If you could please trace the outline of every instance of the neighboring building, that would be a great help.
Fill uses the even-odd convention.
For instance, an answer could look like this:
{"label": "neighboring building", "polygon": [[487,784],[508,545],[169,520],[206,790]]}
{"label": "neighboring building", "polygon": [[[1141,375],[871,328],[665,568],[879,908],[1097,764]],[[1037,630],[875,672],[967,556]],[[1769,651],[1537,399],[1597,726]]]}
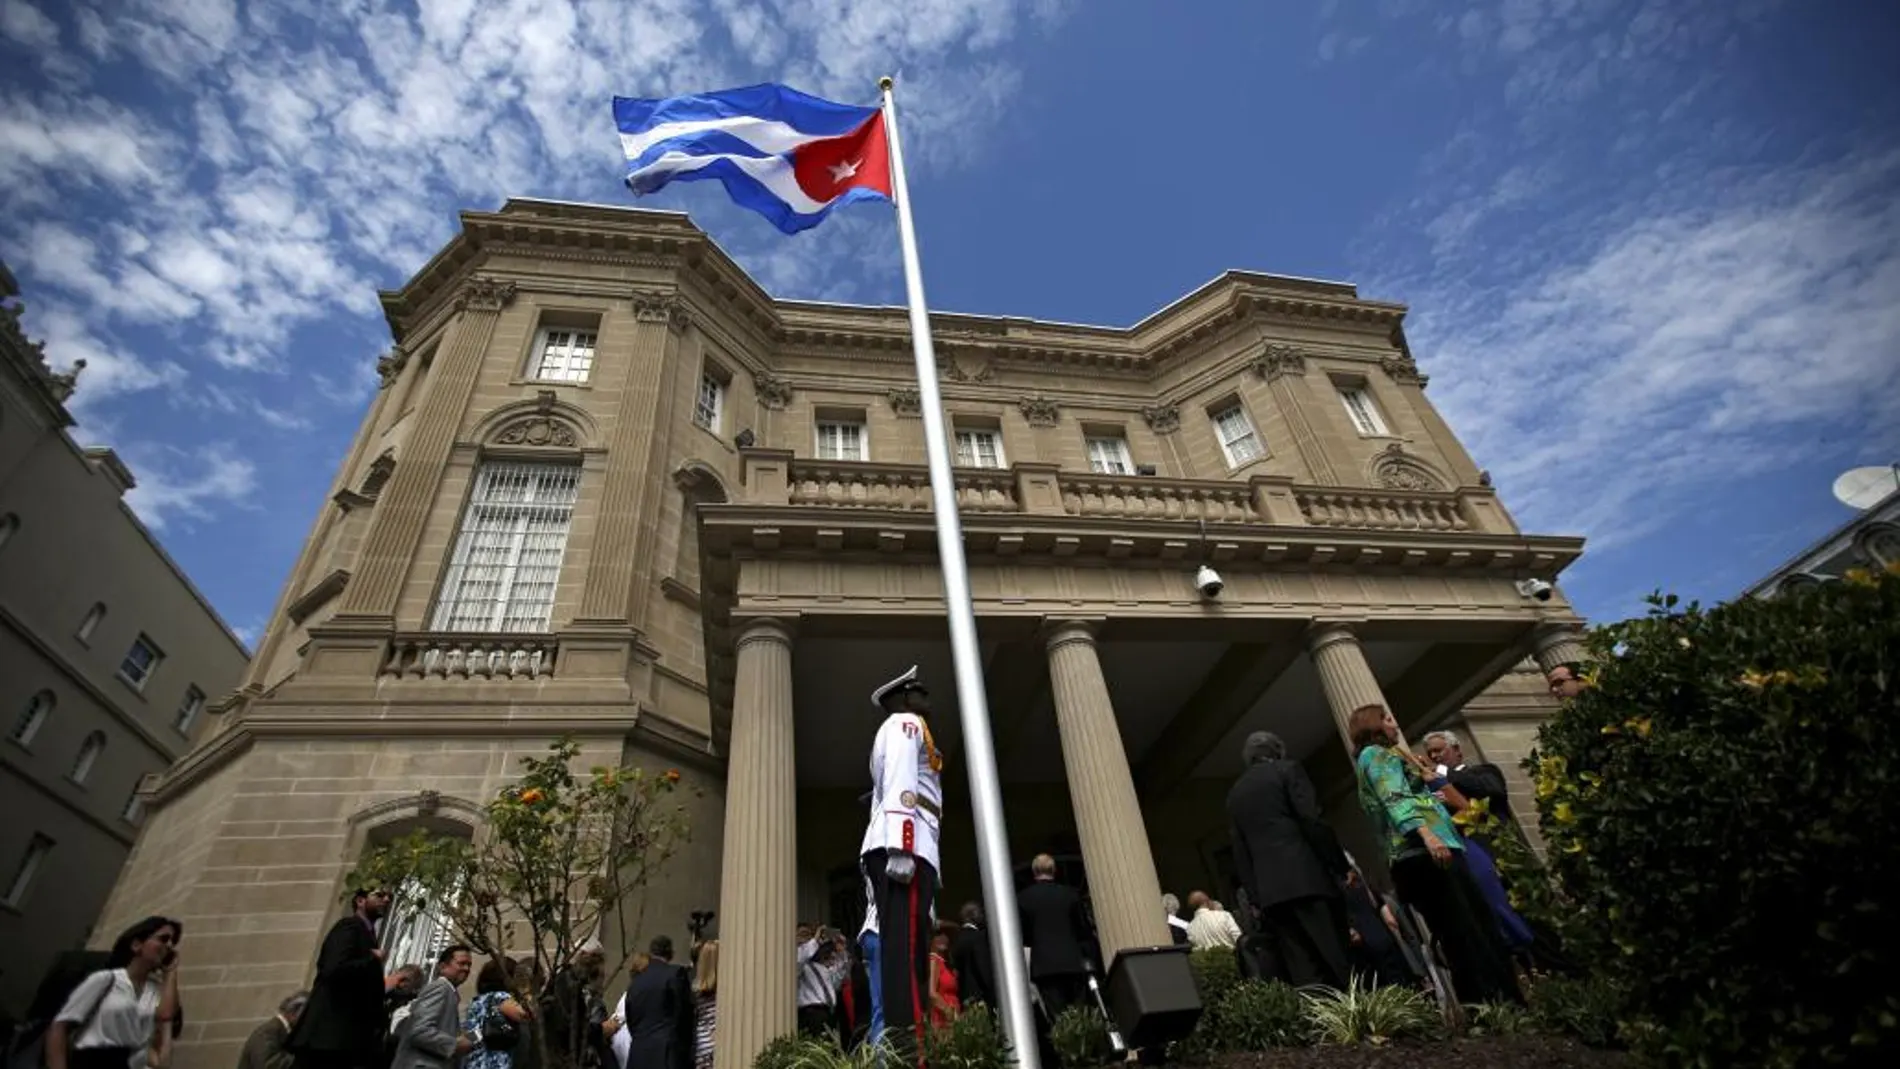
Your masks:
{"label": "neighboring building", "polygon": [[[307,981],[322,931],[341,912],[345,875],[366,846],[416,826],[468,835],[484,799],[555,736],[575,736],[587,761],[681,768],[689,785],[693,842],[651,890],[644,927],[683,939],[690,910],[716,907],[723,950],[719,1066],[734,1069],[792,1019],[794,918],[854,916],[873,686],[915,662],[935,689],[949,788],[943,872],[945,909],[979,894],[908,330],[903,310],[773,300],[682,215],[513,199],[498,212],[464,213],[460,233],[401,290],[382,295],[396,348],[378,364],[384,384],[340,470],[236,700],[212,736],[154,786],[147,826],[102,927],[155,908],[182,916],[190,934],[184,1069],[222,1067],[277,999]],[[1563,598],[1526,600],[1513,581],[1554,577],[1581,553],[1581,540],[1522,534],[1428,398],[1400,327],[1406,310],[1342,285],[1231,271],[1127,329],[948,314],[934,316],[1013,852],[1080,856],[1106,947],[1165,942],[1160,887],[1232,886],[1223,799],[1249,730],[1276,729],[1311,768],[1349,842],[1367,843],[1337,726],[1360,703],[1388,701],[1410,732],[1447,724],[1501,753],[1520,747],[1527,699],[1507,694],[1488,715],[1460,716],[1467,703],[1528,655],[1547,665],[1578,658],[1578,619]],[[391,959],[427,950],[427,927],[400,922]],[[1199,596],[1191,573],[1207,561],[1227,578],[1218,601]]]}
{"label": "neighboring building", "polygon": [[[1743,595],[1751,597],[1765,597],[1838,578],[1853,568],[1880,569],[1900,566],[1900,487],[1747,588]],[[1896,481],[1900,483],[1900,466],[1896,466]]]}
{"label": "neighboring building", "polygon": [[248,653],[121,499],[134,478],[109,449],[80,449],[67,433],[74,421],[64,406],[79,371],[54,375],[22,331],[13,278],[0,266],[0,530],[0,732],[0,929],[0,1015],[20,1014],[56,952],[83,947],[133,844],[144,810],[136,789],[145,776],[161,772],[188,751],[206,723],[207,705],[229,695],[243,675]]}

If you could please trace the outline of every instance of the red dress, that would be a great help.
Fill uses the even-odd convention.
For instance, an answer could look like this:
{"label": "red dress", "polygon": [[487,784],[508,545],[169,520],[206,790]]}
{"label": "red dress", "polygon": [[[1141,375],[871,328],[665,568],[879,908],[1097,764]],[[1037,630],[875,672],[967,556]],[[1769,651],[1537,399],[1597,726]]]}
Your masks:
{"label": "red dress", "polygon": [[931,1008],[931,1023],[934,1029],[947,1027],[960,1010],[960,1004],[956,976],[942,956],[932,953],[931,958],[932,966],[936,973],[937,985],[937,998]]}

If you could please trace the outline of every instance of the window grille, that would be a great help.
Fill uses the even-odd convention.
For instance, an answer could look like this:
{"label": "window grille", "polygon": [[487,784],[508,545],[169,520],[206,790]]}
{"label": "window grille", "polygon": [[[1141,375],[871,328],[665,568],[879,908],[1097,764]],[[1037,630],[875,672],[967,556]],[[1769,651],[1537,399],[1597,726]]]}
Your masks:
{"label": "window grille", "polygon": [[439,906],[416,881],[406,880],[395,889],[390,911],[381,927],[380,944],[386,955],[382,968],[386,973],[409,964],[420,966],[426,975],[432,974],[437,956],[450,944],[453,934],[447,913],[459,898],[459,889],[450,892]]}
{"label": "window grille", "polygon": [[473,492],[458,535],[432,623],[435,630],[455,632],[544,632],[548,630],[578,487],[579,469],[570,465],[507,463],[486,463],[478,471]]}

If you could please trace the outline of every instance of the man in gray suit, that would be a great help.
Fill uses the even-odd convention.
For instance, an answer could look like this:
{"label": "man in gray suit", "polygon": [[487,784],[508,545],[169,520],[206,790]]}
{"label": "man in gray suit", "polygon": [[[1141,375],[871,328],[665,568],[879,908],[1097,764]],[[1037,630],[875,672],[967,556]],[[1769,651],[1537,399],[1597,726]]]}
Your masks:
{"label": "man in gray suit", "polygon": [[450,1069],[473,1048],[472,1040],[462,1032],[458,987],[467,980],[472,968],[471,952],[467,946],[455,945],[444,949],[438,957],[435,976],[417,996],[403,1025],[403,1031],[391,1069]]}

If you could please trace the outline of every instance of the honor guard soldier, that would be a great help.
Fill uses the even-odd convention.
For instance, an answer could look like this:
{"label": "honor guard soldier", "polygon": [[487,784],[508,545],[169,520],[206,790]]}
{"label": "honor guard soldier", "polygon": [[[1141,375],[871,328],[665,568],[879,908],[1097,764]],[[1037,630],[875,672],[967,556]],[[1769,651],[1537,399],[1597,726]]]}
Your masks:
{"label": "honor guard soldier", "polygon": [[886,1039],[911,1063],[918,1063],[929,1010],[929,953],[935,895],[938,889],[942,758],[928,727],[929,695],[915,667],[873,691],[872,703],[886,715],[873,744],[870,766],[873,785],[868,824],[861,848],[861,864],[869,885],[877,923],[877,955],[870,965],[875,1016],[881,1017]]}

